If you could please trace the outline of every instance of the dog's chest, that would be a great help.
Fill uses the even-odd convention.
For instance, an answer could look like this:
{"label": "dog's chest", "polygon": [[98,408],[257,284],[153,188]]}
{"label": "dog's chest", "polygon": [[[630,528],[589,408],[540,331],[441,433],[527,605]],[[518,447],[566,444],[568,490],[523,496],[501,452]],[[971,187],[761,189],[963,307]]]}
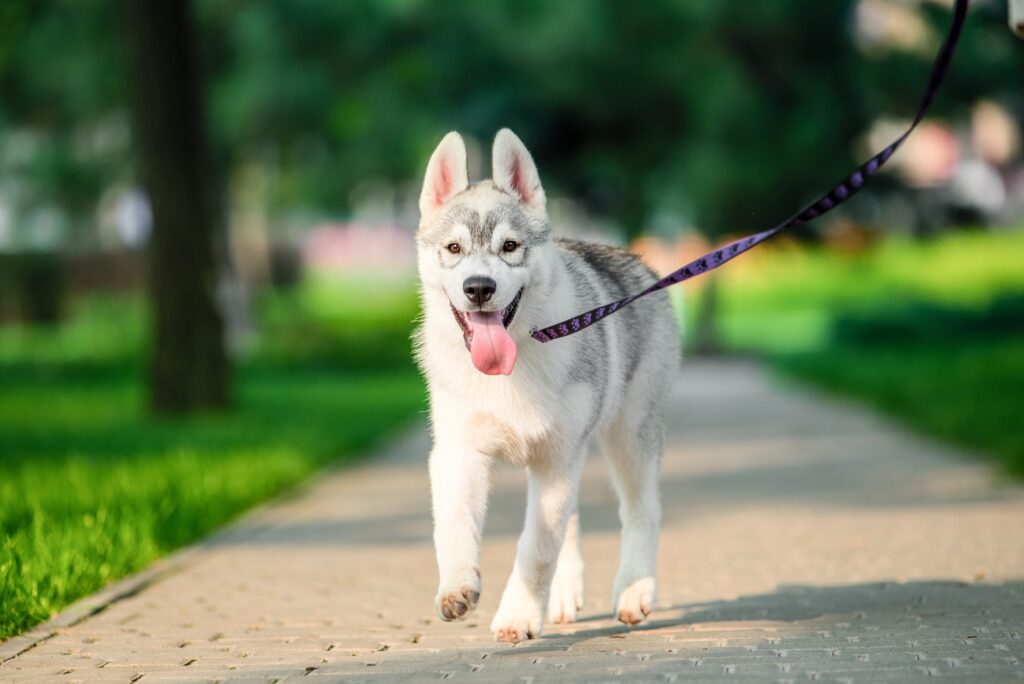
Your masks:
{"label": "dog's chest", "polygon": [[563,451],[566,446],[579,442],[587,425],[591,423],[596,400],[592,387],[578,384],[555,391],[542,387],[526,387],[512,383],[499,383],[481,391],[450,398],[460,406],[461,425],[468,442],[481,453],[517,465],[526,465],[540,459],[550,458]]}

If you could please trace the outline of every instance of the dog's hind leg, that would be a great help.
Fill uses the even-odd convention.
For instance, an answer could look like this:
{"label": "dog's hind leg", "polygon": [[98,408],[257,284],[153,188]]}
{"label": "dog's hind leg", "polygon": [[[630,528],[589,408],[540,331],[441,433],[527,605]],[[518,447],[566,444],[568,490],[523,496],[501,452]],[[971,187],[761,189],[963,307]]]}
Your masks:
{"label": "dog's hind leg", "polygon": [[578,503],[570,514],[566,527],[565,535],[558,558],[554,577],[552,581],[548,603],[548,621],[556,623],[569,623],[574,621],[578,611],[583,608],[584,586],[584,564],[580,549]]}
{"label": "dog's hind leg", "polygon": [[654,407],[643,406],[638,412],[633,404],[634,411],[624,410],[622,414],[600,437],[599,442],[608,463],[613,483],[619,498],[619,514],[622,526],[620,562],[613,590],[613,605],[615,617],[625,624],[634,625],[643,621],[655,606],[655,570],[659,539],[660,509],[658,478],[663,437],[659,411]]}

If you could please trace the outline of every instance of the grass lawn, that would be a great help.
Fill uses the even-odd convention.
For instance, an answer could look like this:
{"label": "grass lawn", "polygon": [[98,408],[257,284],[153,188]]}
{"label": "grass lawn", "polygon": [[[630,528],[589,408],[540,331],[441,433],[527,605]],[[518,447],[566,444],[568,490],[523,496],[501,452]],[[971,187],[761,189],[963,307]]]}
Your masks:
{"label": "grass lawn", "polygon": [[1024,409],[1024,249],[1024,230],[1001,233],[954,233],[926,242],[894,239],[857,253],[782,245],[720,271],[720,331],[728,349],[762,355],[781,372],[871,404],[925,432],[991,455],[1008,472],[1024,476],[1024,432],[1020,428]]}
{"label": "grass lawn", "polygon": [[[141,306],[133,300],[85,301],[68,324],[55,331],[0,329],[0,560],[0,640],[46,619],[69,603],[216,529],[248,508],[302,481],[322,466],[349,460],[425,407],[424,388],[409,358],[408,332],[415,305],[407,287],[394,294],[353,292],[350,287],[319,283],[288,296],[270,296],[260,304],[267,332],[237,368],[234,411],[176,421],[147,417],[141,358],[145,327]],[[397,297],[390,308],[379,307],[381,297]],[[331,308],[332,292],[340,304]]]}
{"label": "grass lawn", "polygon": [[859,398],[886,412],[899,417],[920,431],[993,455],[1007,471],[1019,476],[1024,475],[1024,438],[1021,427],[1024,410],[1024,333],[1000,339],[977,339],[964,342],[933,345],[862,348],[842,346],[824,351],[795,355],[781,355],[774,358],[776,367],[795,376],[848,396]]}

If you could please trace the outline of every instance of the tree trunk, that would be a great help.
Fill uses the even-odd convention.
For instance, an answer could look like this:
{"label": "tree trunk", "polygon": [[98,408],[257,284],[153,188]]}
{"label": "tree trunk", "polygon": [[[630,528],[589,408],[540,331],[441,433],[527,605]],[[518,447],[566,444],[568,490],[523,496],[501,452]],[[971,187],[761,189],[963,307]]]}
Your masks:
{"label": "tree trunk", "polygon": [[140,175],[152,204],[153,228],[149,256],[149,282],[153,327],[150,369],[150,402],[157,413],[179,413],[226,406],[228,400],[229,366],[225,348],[223,322],[216,302],[217,282],[216,235],[219,219],[215,204],[203,118],[202,89],[190,0],[125,0],[134,87],[134,133]]}

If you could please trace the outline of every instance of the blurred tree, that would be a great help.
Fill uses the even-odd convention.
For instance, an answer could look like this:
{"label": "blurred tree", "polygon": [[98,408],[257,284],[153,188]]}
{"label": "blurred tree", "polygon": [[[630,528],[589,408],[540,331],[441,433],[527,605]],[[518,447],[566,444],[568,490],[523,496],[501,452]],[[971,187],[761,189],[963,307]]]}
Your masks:
{"label": "blurred tree", "polygon": [[[8,248],[17,249],[77,245],[88,240],[93,231],[97,202],[106,189],[125,176],[130,151],[123,118],[123,54],[117,41],[106,40],[110,26],[117,24],[116,8],[107,1],[82,3],[71,0],[3,0],[0,4],[0,206],[6,204],[12,215]],[[63,231],[45,240],[32,233],[38,222],[32,216],[43,213],[58,214]]]}
{"label": "blurred tree", "polygon": [[[653,211],[666,210],[714,235],[770,224],[848,170],[854,145],[873,116],[911,114],[929,66],[930,51],[887,48],[864,54],[854,45],[852,28],[857,0],[822,3],[794,0],[707,3],[699,0],[648,0],[640,4],[605,0],[446,0],[270,0],[256,4],[225,0],[196,0],[202,56],[209,76],[209,142],[228,170],[256,162],[274,171],[272,209],[346,213],[352,190],[368,179],[402,182],[416,179],[432,146],[446,129],[458,128],[486,142],[503,124],[516,128],[535,152],[549,185],[620,221],[631,235],[646,227]],[[112,0],[7,0],[0,4],[0,125],[14,131],[33,130],[63,157],[48,163],[46,154],[32,156],[40,171],[31,184],[63,205],[84,207],[113,172],[98,173],[83,138],[123,109],[124,96],[115,42],[105,40]],[[1019,75],[1024,56],[1005,28],[1005,5],[991,2],[974,8],[939,113],[955,111],[982,95],[1002,100],[1020,112]],[[927,2],[922,7],[935,44],[949,23],[949,9]],[[125,157],[107,156],[123,178]]]}
{"label": "blurred tree", "polygon": [[[550,195],[568,194],[623,226],[627,238],[650,227],[653,214],[672,217],[662,225],[696,225],[711,239],[772,225],[849,170],[862,135],[877,116],[910,117],[921,91],[934,49],[949,23],[949,8],[933,2],[905,5],[923,14],[932,47],[857,49],[852,28],[859,0],[731,0],[648,0],[630,3],[613,0],[272,0],[252,4],[233,0],[196,0],[199,48],[207,76],[207,143],[224,174],[255,165],[270,179],[267,209],[275,219],[346,215],[355,189],[367,181],[416,184],[431,149],[446,130],[458,129],[486,143],[501,125],[516,128],[538,159]],[[127,140],[116,135],[126,99],[118,43],[107,39],[114,0],[3,0],[0,11],[0,195],[6,174],[17,177],[19,203],[60,206],[75,227],[89,227],[97,196],[111,184],[131,181]],[[1019,116],[1024,106],[1019,85],[1024,53],[1005,26],[1005,3],[974,3],[950,80],[935,106],[938,117],[961,112],[980,96],[998,100]],[[223,183],[212,182],[216,197],[204,200],[225,205]],[[872,187],[895,186],[895,178],[884,177]]]}
{"label": "blurred tree", "polygon": [[[503,125],[513,126],[530,145],[553,192],[581,198],[592,209],[619,221],[630,237],[647,228],[653,212],[666,212],[712,236],[757,228],[780,220],[849,169],[857,141],[877,114],[911,115],[929,66],[928,52],[861,54],[852,38],[856,0],[816,3],[805,0],[706,3],[695,0],[651,0],[641,3],[588,0],[537,1],[321,0],[240,4],[231,0],[205,0],[201,3],[213,73],[211,126],[235,159],[265,164],[275,171],[273,208],[315,207],[323,211],[346,212],[352,190],[368,179],[402,182],[416,179],[432,146],[445,130],[456,128],[485,142]],[[985,87],[963,88],[962,93],[1012,96],[1016,88],[1011,65],[1022,57],[997,12],[981,7],[972,17],[956,69],[960,86],[977,67]],[[926,13],[937,39],[949,23],[949,10],[929,5]],[[950,112],[954,96],[939,104]]]}
{"label": "blurred tree", "polygon": [[150,251],[150,291],[154,329],[151,368],[151,406],[158,412],[179,413],[197,409],[222,407],[227,403],[229,369],[224,342],[224,326],[216,301],[218,271],[215,250],[217,223],[216,197],[203,118],[202,90],[191,11],[191,0],[127,0],[127,29],[132,44],[135,138],[141,176],[151,200],[154,222]]}

